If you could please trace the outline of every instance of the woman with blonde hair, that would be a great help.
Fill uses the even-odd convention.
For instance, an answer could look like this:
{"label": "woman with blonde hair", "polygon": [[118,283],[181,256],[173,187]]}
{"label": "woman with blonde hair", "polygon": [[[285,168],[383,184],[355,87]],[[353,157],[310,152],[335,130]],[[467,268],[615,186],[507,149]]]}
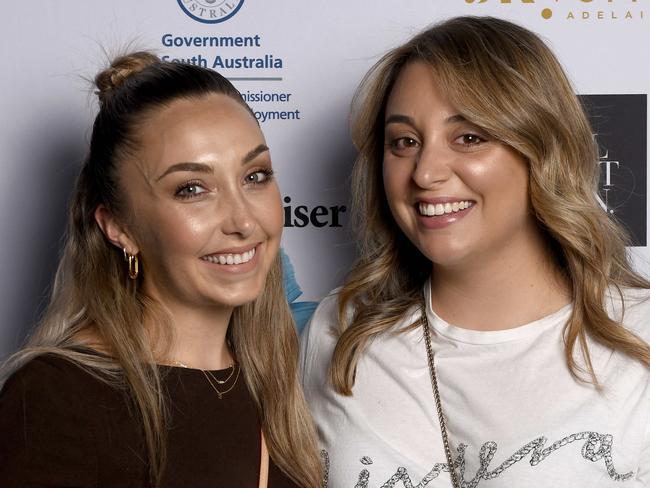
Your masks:
{"label": "woman with blonde hair", "polygon": [[89,150],[72,198],[66,243],[47,312],[27,346],[12,357],[3,371],[6,381],[0,394],[0,486],[5,487],[216,487],[318,487],[320,466],[310,417],[297,378],[298,340],[283,289],[279,247],[282,225],[282,206],[268,148],[255,117],[232,84],[217,72],[190,65],[164,62],[144,51],[119,57],[95,78],[100,107],[94,123]]}
{"label": "woman with blonde hair", "polygon": [[626,234],[599,206],[597,149],[588,120],[555,56],[535,34],[510,22],[494,18],[459,17],[434,25],[384,56],[365,78],[354,102],[353,139],[359,151],[353,174],[353,196],[360,234],[360,255],[342,288],[323,301],[303,335],[303,383],[322,441],[329,487],[517,487],[648,486],[650,482],[650,283],[632,269],[626,252]]}

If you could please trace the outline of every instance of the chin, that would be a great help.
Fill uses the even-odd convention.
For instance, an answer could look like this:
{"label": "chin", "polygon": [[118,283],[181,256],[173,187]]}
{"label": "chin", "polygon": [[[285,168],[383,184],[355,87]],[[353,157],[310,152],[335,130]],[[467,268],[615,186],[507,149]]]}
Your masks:
{"label": "chin", "polygon": [[472,253],[464,246],[432,246],[434,245],[425,247],[419,249],[425,257],[435,265],[446,267],[452,267],[461,265],[471,259]]}
{"label": "chin", "polygon": [[255,301],[263,292],[263,287],[258,284],[250,284],[247,286],[238,286],[237,289],[225,290],[221,290],[220,293],[213,295],[212,299],[215,303],[226,306],[237,307]]}
{"label": "chin", "polygon": [[235,308],[243,306],[251,303],[255,301],[260,295],[256,295],[251,297],[238,299],[225,300],[213,301],[221,307],[226,307]]}

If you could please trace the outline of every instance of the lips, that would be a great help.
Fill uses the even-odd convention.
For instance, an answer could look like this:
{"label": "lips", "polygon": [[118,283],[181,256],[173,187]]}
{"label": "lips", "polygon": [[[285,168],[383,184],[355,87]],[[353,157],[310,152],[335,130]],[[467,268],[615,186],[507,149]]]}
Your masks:
{"label": "lips", "polygon": [[253,246],[254,247],[249,246],[242,248],[234,248],[220,251],[207,255],[201,256],[200,259],[214,264],[227,265],[238,265],[250,262],[256,254],[256,249],[257,245]]}
{"label": "lips", "polygon": [[441,197],[433,199],[423,199],[416,202],[415,206],[418,216],[418,220],[423,227],[432,230],[443,229],[457,222],[462,219],[472,211],[476,204],[475,200],[464,199],[453,197]]}

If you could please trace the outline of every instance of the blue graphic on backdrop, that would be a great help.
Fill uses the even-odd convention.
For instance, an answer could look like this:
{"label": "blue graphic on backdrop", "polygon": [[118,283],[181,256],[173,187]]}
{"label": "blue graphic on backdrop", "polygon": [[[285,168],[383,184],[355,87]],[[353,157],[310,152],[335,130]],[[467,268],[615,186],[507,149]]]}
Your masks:
{"label": "blue graphic on backdrop", "polygon": [[177,0],[178,4],[187,15],[198,22],[213,24],[223,22],[233,17],[239,11],[245,0]]}
{"label": "blue graphic on backdrop", "polygon": [[295,301],[302,295],[302,291],[296,280],[294,268],[288,255],[282,249],[280,250],[283,267],[283,277],[285,293],[291,309],[299,335],[308,322],[319,303],[310,301],[300,302]]}

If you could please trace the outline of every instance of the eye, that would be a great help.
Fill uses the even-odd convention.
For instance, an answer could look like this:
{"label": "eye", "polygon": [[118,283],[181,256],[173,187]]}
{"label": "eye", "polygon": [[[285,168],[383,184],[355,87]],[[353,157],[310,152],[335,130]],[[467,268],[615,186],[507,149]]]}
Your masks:
{"label": "eye", "polygon": [[463,146],[467,147],[476,146],[486,141],[486,139],[476,134],[468,133],[469,134],[464,134],[457,138],[456,138],[455,142]]}
{"label": "eye", "polygon": [[187,182],[177,188],[174,196],[185,199],[188,198],[193,198],[207,191],[200,183],[196,182]]}
{"label": "eye", "polygon": [[397,151],[407,151],[407,150],[419,147],[419,142],[415,139],[411,137],[405,136],[407,137],[402,137],[396,138],[390,141],[390,146],[392,150]]}
{"label": "eye", "polygon": [[273,171],[269,169],[263,169],[261,170],[257,170],[246,175],[245,178],[245,182],[248,184],[256,185],[265,183],[271,180],[273,175]]}

